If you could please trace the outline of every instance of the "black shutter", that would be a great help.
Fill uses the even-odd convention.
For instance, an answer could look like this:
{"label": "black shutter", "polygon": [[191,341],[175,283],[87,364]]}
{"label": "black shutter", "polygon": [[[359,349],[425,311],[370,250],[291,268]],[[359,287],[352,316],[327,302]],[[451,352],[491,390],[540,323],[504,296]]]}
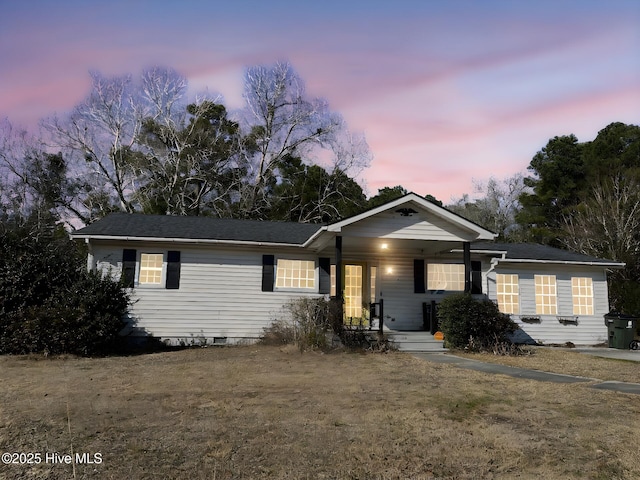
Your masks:
{"label": "black shutter", "polygon": [[274,269],[275,261],[274,255],[263,255],[262,260],[263,267],[262,272],[262,291],[268,292],[272,292],[274,288],[275,268]]}
{"label": "black shutter", "polygon": [[330,258],[319,258],[319,294],[329,294],[331,290],[330,262]]}
{"label": "black shutter", "polygon": [[471,261],[471,294],[482,294],[482,280],[481,261]]}
{"label": "black shutter", "polygon": [[179,289],[180,277],[180,251],[168,251],[167,258],[166,285],[166,289]]}
{"label": "black shutter", "polygon": [[136,257],[136,249],[123,249],[122,266],[122,270],[121,279],[125,288],[133,288],[135,279]]}
{"label": "black shutter", "polygon": [[414,293],[425,293],[425,264],[423,259],[414,259]]}

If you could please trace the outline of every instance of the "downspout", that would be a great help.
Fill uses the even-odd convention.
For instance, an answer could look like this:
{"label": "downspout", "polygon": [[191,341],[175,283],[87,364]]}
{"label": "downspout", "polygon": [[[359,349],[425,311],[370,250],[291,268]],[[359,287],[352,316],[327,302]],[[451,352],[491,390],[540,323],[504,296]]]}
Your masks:
{"label": "downspout", "polygon": [[500,260],[501,259],[499,259],[495,257],[491,259],[490,263],[490,267],[487,271],[485,276],[486,280],[486,286],[487,298],[491,298],[489,294],[490,293],[489,284],[489,274],[493,271],[495,271],[495,269]]}
{"label": "downspout", "polygon": [[91,244],[89,238],[85,238],[85,243],[87,247],[88,251],[87,260],[87,271],[91,272],[92,271],[94,270],[94,257]]}
{"label": "downspout", "polygon": [[471,263],[470,246],[470,242],[463,242],[463,257],[465,276],[464,293],[471,293]]}

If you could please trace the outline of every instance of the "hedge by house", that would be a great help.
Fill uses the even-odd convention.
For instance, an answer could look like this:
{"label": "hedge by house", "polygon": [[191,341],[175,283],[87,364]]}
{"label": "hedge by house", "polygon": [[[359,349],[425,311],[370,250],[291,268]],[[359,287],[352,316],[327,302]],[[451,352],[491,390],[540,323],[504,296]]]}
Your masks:
{"label": "hedge by house", "polygon": [[129,302],[127,293],[120,284],[86,269],[86,257],[79,246],[70,240],[67,233],[61,228],[26,225],[18,226],[5,223],[0,230],[0,354],[18,354],[44,352],[53,354],[68,353],[87,355],[107,353],[116,348]]}
{"label": "hedge by house", "polygon": [[444,335],[446,346],[452,348],[464,348],[470,346],[470,341],[475,348],[486,348],[498,343],[507,342],[509,334],[513,333],[518,327],[509,316],[500,312],[497,305],[489,299],[478,300],[466,293],[449,296],[441,302],[438,308],[438,316],[440,323],[440,328]]}

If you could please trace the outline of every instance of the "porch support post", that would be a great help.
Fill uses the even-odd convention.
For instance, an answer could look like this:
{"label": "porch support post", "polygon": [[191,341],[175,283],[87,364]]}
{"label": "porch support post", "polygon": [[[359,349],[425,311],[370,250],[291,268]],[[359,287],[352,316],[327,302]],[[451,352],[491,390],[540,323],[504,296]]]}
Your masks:
{"label": "porch support post", "polygon": [[470,246],[470,242],[463,242],[463,256],[465,275],[465,280],[464,293],[470,293],[472,284],[471,279],[471,265]]}
{"label": "porch support post", "polygon": [[339,303],[340,307],[342,308],[344,302],[343,291],[343,272],[342,249],[342,236],[338,235],[335,239],[335,247],[336,269],[336,298]]}

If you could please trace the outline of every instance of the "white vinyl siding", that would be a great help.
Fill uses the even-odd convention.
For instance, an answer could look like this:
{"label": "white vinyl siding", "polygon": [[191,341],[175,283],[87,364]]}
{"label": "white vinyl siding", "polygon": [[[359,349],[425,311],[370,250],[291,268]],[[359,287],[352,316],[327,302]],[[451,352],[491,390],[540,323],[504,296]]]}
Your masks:
{"label": "white vinyl siding", "polygon": [[588,277],[572,277],[572,287],[573,313],[576,315],[593,315],[593,292],[592,279]]}
{"label": "white vinyl siding", "polygon": [[430,263],[427,266],[427,290],[434,290],[457,291],[464,291],[465,285],[465,265],[460,264]]}
{"label": "white vinyl siding", "polygon": [[[511,318],[519,325],[521,334],[543,344],[562,344],[569,342],[579,345],[595,345],[607,341],[607,330],[602,317],[609,311],[607,293],[606,272],[604,268],[596,266],[587,267],[577,266],[558,266],[553,264],[542,266],[521,265],[502,268],[495,272],[490,272],[487,277],[489,298],[497,302],[497,274],[518,275],[520,310],[518,314],[511,314]],[[556,313],[550,314],[538,313],[536,307],[536,274],[549,276],[552,272],[556,282]],[[587,278],[591,280],[593,296],[593,309],[591,314],[574,314],[572,277]],[[559,321],[564,317],[577,322],[565,324]]]}
{"label": "white vinyl siding", "polygon": [[283,259],[277,259],[276,279],[275,286],[279,289],[315,289],[315,261]]}
{"label": "white vinyl siding", "polygon": [[406,239],[410,240],[417,239],[425,240],[452,241],[456,242],[468,240],[469,232],[436,215],[423,212],[409,216],[402,216],[394,212],[388,212],[370,218],[364,219],[354,224],[343,227],[344,236],[364,237],[384,239]]}
{"label": "white vinyl siding", "polygon": [[[297,259],[317,263],[319,257],[332,257],[332,245],[322,252],[308,252],[296,247],[267,248],[261,247],[180,245],[181,258],[180,288],[173,290],[141,286],[132,290],[131,318],[134,322],[132,335],[152,335],[173,344],[197,342],[201,339],[228,338],[230,343],[241,339],[256,340],[274,320],[285,318],[285,305],[296,297],[315,298],[323,296],[310,290],[262,292],[263,254],[274,255],[278,258]],[[497,301],[496,274],[518,275],[520,313],[511,316],[529,337],[544,344],[561,344],[570,341],[578,345],[598,344],[607,340],[607,330],[602,317],[609,311],[605,269],[597,266],[537,265],[499,265],[483,275],[485,290],[492,300]],[[433,300],[440,303],[450,292],[430,291],[419,295],[414,293],[413,270],[416,252],[410,250],[376,254],[372,261],[371,253],[364,250],[350,253],[342,262],[377,266],[377,297],[384,300],[384,326],[394,330],[418,330],[422,328],[422,305]],[[165,253],[170,250],[178,249],[174,243],[149,242],[129,243],[91,242],[91,266],[116,279],[121,277],[123,248],[136,248],[139,262],[140,253]],[[557,314],[536,314],[535,289],[535,275],[551,275],[556,277]],[[593,315],[573,315],[572,277],[592,278]],[[450,258],[425,256],[425,263],[454,263],[462,256],[451,254]],[[577,317],[577,324],[564,325],[558,321],[558,316]],[[539,323],[523,323],[520,318],[538,316]],[[332,283],[335,290],[335,267],[332,265]],[[136,280],[140,268],[136,265]]]}
{"label": "white vinyl siding", "polygon": [[[292,248],[252,250],[248,248],[181,246],[180,288],[173,290],[141,286],[133,289],[130,311],[134,335],[153,335],[174,344],[200,343],[203,338],[210,344],[214,338],[227,338],[230,343],[244,339],[257,340],[274,320],[283,318],[286,314],[285,305],[295,298],[306,297],[318,297],[317,290],[308,290],[263,292],[261,288],[262,280],[262,254],[269,253],[315,262],[317,255],[304,253]],[[92,245],[96,267],[117,280],[120,276],[123,245]],[[172,249],[175,245],[158,245],[158,249]],[[152,250],[139,245],[138,252]]]}
{"label": "white vinyl siding", "polygon": [[520,310],[519,305],[519,289],[518,274],[496,274],[496,280],[497,296],[499,309],[502,313],[513,314],[518,314]]}

